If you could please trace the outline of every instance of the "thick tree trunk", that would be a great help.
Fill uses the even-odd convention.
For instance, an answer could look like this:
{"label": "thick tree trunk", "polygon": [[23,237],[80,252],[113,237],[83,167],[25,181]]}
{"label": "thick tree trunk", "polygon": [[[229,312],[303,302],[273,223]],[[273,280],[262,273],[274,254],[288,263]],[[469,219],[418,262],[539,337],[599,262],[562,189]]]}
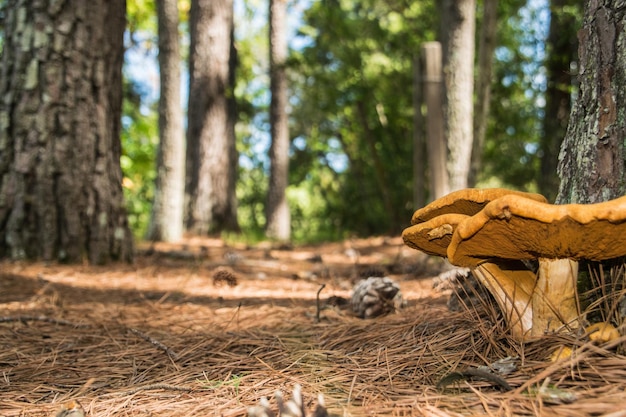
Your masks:
{"label": "thick tree trunk", "polygon": [[585,7],[583,28],[579,33],[579,69],[580,91],[572,112],[566,135],[561,148],[558,170],[561,181],[557,203],[592,203],[609,200],[626,194],[625,160],[626,116],[626,33],[626,9],[622,1],[612,0],[589,1]]}
{"label": "thick tree trunk", "polygon": [[86,258],[93,263],[103,263],[113,259],[132,259],[132,236],[128,227],[121,186],[122,174],[120,167],[120,127],[122,96],[123,35],[125,27],[125,0],[24,1],[8,0],[6,4],[5,34],[0,84],[0,256],[77,262]]}
{"label": "thick tree trunk", "polygon": [[186,225],[188,230],[196,234],[205,234],[228,230],[238,230],[235,187],[236,183],[237,159],[234,126],[234,75],[235,53],[233,45],[233,0],[192,0],[190,12],[190,47],[189,62],[190,74],[188,112],[186,188],[187,210]]}
{"label": "thick tree trunk", "polygon": [[287,76],[285,67],[288,51],[286,31],[287,29],[286,0],[270,0],[269,4],[270,81],[271,100],[270,109],[270,126],[272,141],[270,152],[270,178],[266,211],[267,220],[266,231],[268,237],[284,241],[289,240],[291,235],[290,222],[290,213],[286,195],[286,190],[288,185],[289,155],[289,134],[287,108]]}
{"label": "thick tree trunk", "polygon": [[475,28],[475,18],[476,0],[443,0],[443,66],[445,85],[444,117],[446,137],[448,149],[448,162],[449,184],[451,191],[467,187],[470,168],[473,140],[473,96],[474,74]]}
{"label": "thick tree trunk", "polygon": [[157,174],[151,223],[148,232],[148,238],[152,240],[175,241],[182,237],[185,175],[184,167],[185,161],[185,140],[181,104],[180,85],[181,79],[178,25],[179,21],[177,0],[157,0],[159,40],[160,91],[159,110],[159,131],[160,141],[157,159]]}
{"label": "thick tree trunk", "polygon": [[549,35],[547,41],[547,51],[545,64],[547,81],[545,114],[543,124],[543,133],[540,144],[541,158],[541,169],[538,183],[540,192],[550,201],[555,200],[559,185],[559,180],[556,174],[557,169],[559,149],[565,135],[571,110],[571,100],[572,78],[570,71],[571,63],[576,60],[576,35],[577,29],[576,20],[570,9],[578,5],[578,0],[551,0],[551,15]]}
{"label": "thick tree trunk", "polygon": [[470,171],[468,179],[468,185],[472,187],[476,185],[482,165],[482,158],[489,115],[493,66],[493,58],[496,45],[497,14],[498,4],[498,0],[483,0],[483,13],[479,38],[477,70],[478,74],[476,86],[476,95],[474,119],[473,125],[474,133]]}

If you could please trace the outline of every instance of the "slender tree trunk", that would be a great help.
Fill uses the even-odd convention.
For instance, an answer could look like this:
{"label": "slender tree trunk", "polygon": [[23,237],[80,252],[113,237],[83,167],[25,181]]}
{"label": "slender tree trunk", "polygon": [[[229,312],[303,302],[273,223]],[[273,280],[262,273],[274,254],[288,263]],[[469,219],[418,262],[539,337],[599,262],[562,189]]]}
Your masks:
{"label": "slender tree trunk", "polygon": [[428,157],[429,175],[429,188],[431,201],[443,196],[449,192],[448,172],[446,167],[447,155],[447,147],[444,132],[444,123],[442,97],[442,57],[441,44],[437,42],[427,42],[422,45],[422,54],[424,62],[424,93],[427,115],[426,144]]}
{"label": "slender tree trunk", "polygon": [[476,0],[443,0],[443,11],[443,66],[445,85],[444,120],[448,151],[448,163],[449,183],[451,191],[466,188],[468,183],[473,142],[473,103],[475,32],[475,16]]}
{"label": "slender tree trunk", "polygon": [[185,173],[184,169],[185,159],[185,142],[181,103],[180,84],[181,80],[179,39],[178,26],[179,21],[177,0],[157,0],[159,40],[160,93],[159,108],[159,131],[160,141],[157,159],[157,172],[152,217],[147,237],[152,240],[175,241],[182,237],[183,224]]}
{"label": "slender tree trunk", "polygon": [[483,0],[483,13],[479,37],[478,55],[476,95],[473,129],[474,134],[470,172],[468,180],[468,185],[472,187],[476,185],[482,165],[482,158],[489,115],[493,66],[493,58],[496,45],[497,14],[498,4],[498,0]]}
{"label": "slender tree trunk", "polygon": [[271,166],[266,213],[267,217],[266,232],[268,237],[284,241],[289,240],[291,235],[290,222],[290,213],[286,195],[286,190],[288,185],[289,163],[289,133],[287,109],[287,77],[285,68],[288,51],[286,31],[287,27],[286,10],[286,0],[270,0],[269,4],[270,81],[271,100],[270,109],[270,125],[272,141],[270,152],[270,160]]}
{"label": "slender tree trunk", "polygon": [[425,179],[427,171],[426,166],[426,154],[424,120],[422,109],[423,99],[422,76],[421,64],[419,57],[415,56],[413,60],[413,93],[412,97],[413,111],[413,205],[417,208],[422,207],[426,205],[426,197],[425,195],[426,183]]}
{"label": "slender tree trunk", "polygon": [[540,144],[541,158],[540,176],[538,183],[540,192],[550,201],[554,201],[559,188],[559,180],[556,174],[557,169],[559,148],[565,136],[571,110],[572,75],[570,73],[571,64],[576,58],[576,33],[578,29],[575,18],[570,10],[579,3],[575,0],[551,0],[551,14],[549,35],[547,41],[547,50],[545,66],[547,80],[545,113],[543,123],[543,133]]}
{"label": "slender tree trunk", "polygon": [[16,1],[10,0],[5,3],[5,25],[0,87],[0,256],[77,262],[86,258],[93,263],[104,263],[112,259],[132,259],[132,236],[128,227],[122,191],[120,128],[122,96],[123,35],[125,28],[125,0]]}
{"label": "slender tree trunk", "polygon": [[572,112],[566,135],[561,148],[558,170],[561,181],[557,203],[592,203],[609,200],[626,194],[625,160],[626,156],[624,141],[626,137],[626,29],[626,8],[620,0],[588,0],[585,7],[583,27],[579,34],[579,68],[580,90]]}
{"label": "slender tree trunk", "polygon": [[238,230],[235,189],[237,169],[237,155],[235,143],[234,120],[234,67],[236,62],[233,44],[233,0],[192,0],[190,12],[190,42],[189,65],[190,72],[186,163],[186,228],[193,233],[200,235],[228,230]]}

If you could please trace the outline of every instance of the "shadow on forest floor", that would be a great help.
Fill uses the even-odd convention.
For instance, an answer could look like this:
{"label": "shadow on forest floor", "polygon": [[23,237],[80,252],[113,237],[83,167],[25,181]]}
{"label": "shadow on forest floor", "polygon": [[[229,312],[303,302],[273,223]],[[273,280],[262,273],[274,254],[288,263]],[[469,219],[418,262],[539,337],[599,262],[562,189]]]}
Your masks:
{"label": "shadow on forest floor", "polygon": [[[373,238],[321,245],[291,248],[228,246],[217,240],[190,240],[181,245],[159,245],[141,248],[135,263],[100,266],[0,262],[0,361],[1,367],[0,416],[51,416],[63,401],[78,399],[90,416],[175,416],[202,415],[241,416],[264,395],[271,398],[276,390],[290,391],[296,383],[302,386],[306,406],[313,406],[319,393],[324,395],[328,409],[336,415],[422,415],[433,416],[480,415],[599,415],[622,410],[626,389],[626,357],[570,336],[554,335],[521,347],[509,341],[498,317],[471,312],[453,313],[445,308],[449,293],[433,290],[433,279],[446,265],[402,246],[401,239]],[[346,310],[329,307],[318,312],[316,298],[349,297],[353,283],[375,271],[387,274],[399,283],[408,306],[396,314],[372,320],[357,319]],[[438,381],[451,371],[483,365],[508,356],[517,357],[517,370],[506,378],[514,391],[504,392],[484,381],[458,381],[443,392],[436,387]],[[546,360],[554,348],[565,344],[578,347],[577,356],[555,365]],[[552,399],[536,392],[542,384],[567,393],[570,397]]]}

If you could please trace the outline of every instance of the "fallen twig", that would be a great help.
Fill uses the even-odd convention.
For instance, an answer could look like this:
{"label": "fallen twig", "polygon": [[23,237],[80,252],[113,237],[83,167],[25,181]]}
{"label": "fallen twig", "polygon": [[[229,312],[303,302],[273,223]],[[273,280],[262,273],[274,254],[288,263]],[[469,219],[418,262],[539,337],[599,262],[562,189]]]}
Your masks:
{"label": "fallen twig", "polygon": [[138,330],[133,328],[127,329],[132,333],[143,339],[147,341],[159,349],[164,351],[167,355],[174,359],[178,359],[179,355],[175,352],[173,350],[157,340],[145,334]]}
{"label": "fallen twig", "polygon": [[316,301],[317,310],[316,315],[316,323],[319,323],[320,321],[320,313],[321,309],[320,296],[321,291],[325,288],[326,284],[322,284],[318,290],[317,292]]}
{"label": "fallen twig", "polygon": [[193,391],[192,387],[185,386],[181,386],[159,383],[155,383],[157,384],[153,384],[137,387],[126,392],[127,395],[131,395],[141,391],[154,390],[184,391],[185,392]]}
{"label": "fallen twig", "polygon": [[438,382],[437,387],[443,390],[446,386],[462,380],[476,378],[488,381],[493,385],[497,386],[506,391],[512,390],[512,388],[505,379],[491,372],[475,368],[471,368],[461,371],[452,372],[446,375]]}

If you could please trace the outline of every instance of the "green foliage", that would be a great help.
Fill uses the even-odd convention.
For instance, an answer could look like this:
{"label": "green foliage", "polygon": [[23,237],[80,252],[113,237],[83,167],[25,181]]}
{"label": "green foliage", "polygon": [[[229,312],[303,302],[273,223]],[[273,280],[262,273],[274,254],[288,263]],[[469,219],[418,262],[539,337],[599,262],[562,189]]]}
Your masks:
{"label": "green foliage", "polygon": [[264,235],[265,215],[264,206],[267,190],[267,182],[266,175],[261,166],[257,166],[251,168],[239,170],[239,176],[237,185],[238,209],[238,221],[244,235],[247,235],[248,240],[255,241],[262,240]]}
{"label": "green foliage", "polygon": [[142,95],[137,91],[138,86],[126,77],[124,85],[124,96],[122,124],[122,155],[120,161],[124,177],[123,185],[130,227],[138,238],[143,237],[149,223],[154,191],[154,181],[156,177],[155,162],[158,143],[158,131],[157,112],[152,108],[142,105]]}
{"label": "green foliage", "polygon": [[7,6],[7,1],[5,0],[0,0],[0,57],[2,57],[4,45],[5,29],[6,10]]}
{"label": "green foliage", "polygon": [[340,205],[341,201],[337,198],[339,190],[337,176],[333,170],[321,165],[319,168],[311,172],[307,178],[288,187],[287,194],[292,217],[292,239],[296,242],[312,242],[333,241],[345,238],[349,232],[341,223],[340,218],[327,214]]}
{"label": "green foliage", "polygon": [[293,51],[291,61],[293,98],[292,135],[295,139],[291,175],[292,193],[301,197],[304,190],[313,193],[310,210],[321,218],[315,223],[300,206],[293,207],[294,231],[308,222],[314,223],[311,233],[340,237],[347,233],[367,235],[400,231],[410,217],[412,170],[412,58],[421,41],[433,39],[436,15],[432,4],[414,3],[408,6],[401,2],[333,0],[315,1],[306,12],[300,34],[307,46],[300,51]]}
{"label": "green foliage", "polygon": [[499,46],[496,51],[494,66],[495,81],[492,85],[490,116],[484,153],[482,172],[479,177],[482,183],[517,189],[536,190],[539,171],[539,159],[537,154],[542,130],[543,104],[543,75],[542,60],[545,34],[537,31],[548,29],[539,25],[530,23],[539,21],[538,10],[522,9],[523,1],[501,3],[499,14],[511,17],[500,21],[498,32]]}
{"label": "green foliage", "polygon": [[156,34],[158,33],[157,26],[156,6],[154,0],[127,0],[127,28],[130,36],[134,41],[134,38],[137,33],[148,34],[153,34],[148,38],[150,41],[150,47],[156,47]]}
{"label": "green foliage", "polygon": [[[145,76],[146,72],[130,71],[128,59],[124,74],[124,83],[122,129],[121,139],[122,143],[122,155],[120,161],[124,177],[123,186],[130,226],[137,238],[142,238],[145,234],[150,220],[156,174],[156,154],[158,146],[158,122],[157,103],[150,98],[150,92],[145,79],[138,78],[138,73]],[[154,0],[127,0],[127,31],[128,35],[127,54],[132,53],[140,62],[133,60],[132,65],[146,65],[157,47],[157,28],[156,5]]]}

